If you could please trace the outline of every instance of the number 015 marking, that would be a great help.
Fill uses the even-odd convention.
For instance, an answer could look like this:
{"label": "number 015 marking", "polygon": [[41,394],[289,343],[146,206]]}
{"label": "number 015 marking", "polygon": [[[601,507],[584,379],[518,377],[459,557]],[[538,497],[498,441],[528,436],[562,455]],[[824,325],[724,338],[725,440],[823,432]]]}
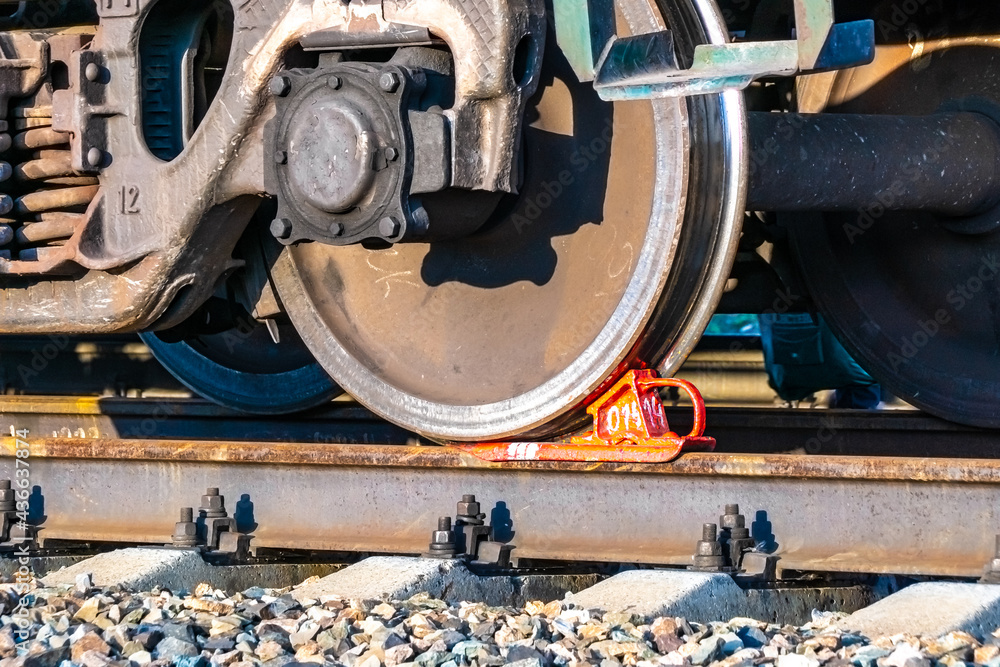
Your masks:
{"label": "number 015 marking", "polygon": [[99,15],[102,17],[121,17],[134,16],[138,13],[139,5],[139,0],[98,0]]}

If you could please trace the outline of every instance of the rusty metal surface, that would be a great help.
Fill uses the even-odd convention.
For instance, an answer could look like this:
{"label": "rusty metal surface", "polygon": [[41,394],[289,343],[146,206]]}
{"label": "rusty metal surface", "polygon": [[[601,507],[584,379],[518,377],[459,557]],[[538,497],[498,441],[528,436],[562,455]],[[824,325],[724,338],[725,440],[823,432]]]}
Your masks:
{"label": "rusty metal surface", "polygon": [[[218,462],[222,463],[383,468],[479,469],[501,471],[517,470],[577,473],[628,473],[664,476],[696,476],[791,479],[975,483],[1000,484],[1000,460],[843,456],[813,456],[762,454],[728,454],[692,452],[671,463],[612,462],[518,461],[499,463],[485,461],[457,447],[429,445],[380,445],[313,443],[266,443],[251,441],[88,439],[65,438],[31,439],[31,456],[42,459],[169,462],[182,463]],[[15,442],[7,437],[0,446],[0,458],[13,456]]]}
{"label": "rusty metal surface", "polygon": [[[40,538],[167,542],[180,506],[189,506],[208,487],[218,487],[232,502],[239,525],[255,524],[253,546],[407,553],[422,552],[439,515],[449,512],[463,493],[473,493],[489,508],[494,523],[511,522],[517,557],[676,564],[687,563],[703,521],[714,519],[726,502],[739,502],[748,515],[754,537],[772,545],[784,569],[976,576],[992,555],[993,537],[1000,523],[995,501],[1000,483],[1000,461],[691,454],[669,465],[489,464],[447,448],[308,445],[247,443],[29,440],[34,505],[44,518]],[[14,442],[3,443],[0,470],[10,475]]]}

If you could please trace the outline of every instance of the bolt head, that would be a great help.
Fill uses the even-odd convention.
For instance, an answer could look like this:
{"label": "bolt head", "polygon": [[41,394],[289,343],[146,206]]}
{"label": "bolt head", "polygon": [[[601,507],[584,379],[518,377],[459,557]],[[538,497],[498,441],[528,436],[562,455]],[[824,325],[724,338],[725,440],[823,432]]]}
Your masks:
{"label": "bolt head", "polygon": [[383,72],[379,79],[379,86],[384,92],[393,93],[399,88],[400,82],[398,74],[391,71]]}
{"label": "bolt head", "polygon": [[338,90],[342,87],[343,83],[342,78],[336,75],[332,75],[327,79],[327,83],[330,88],[334,90]]}
{"label": "bolt head", "polygon": [[384,217],[379,224],[379,233],[385,238],[389,239],[397,236],[400,230],[400,223],[392,217]]}
{"label": "bolt head", "polygon": [[278,239],[288,239],[291,235],[292,229],[292,225],[291,221],[285,218],[277,218],[270,225],[271,234]]}
{"label": "bolt head", "polygon": [[86,79],[92,82],[97,82],[101,78],[102,68],[95,63],[91,62],[86,66],[85,71],[85,75]]}
{"label": "bolt head", "polygon": [[89,165],[96,167],[100,166],[104,159],[104,153],[101,149],[94,147],[89,150],[87,154],[87,160]]}
{"label": "bolt head", "polygon": [[394,147],[387,147],[384,152],[385,157],[387,161],[392,162],[396,160],[399,156],[399,151]]}
{"label": "bolt head", "polygon": [[345,228],[343,224],[338,222],[332,222],[329,228],[330,235],[337,237],[343,235]]}
{"label": "bolt head", "polygon": [[287,164],[288,160],[288,155],[286,151],[279,150],[275,152],[274,156],[274,160],[276,164],[282,165]]}
{"label": "bolt head", "polygon": [[278,97],[285,97],[290,93],[292,85],[289,77],[283,75],[279,75],[272,78],[269,84],[269,89],[272,94]]}

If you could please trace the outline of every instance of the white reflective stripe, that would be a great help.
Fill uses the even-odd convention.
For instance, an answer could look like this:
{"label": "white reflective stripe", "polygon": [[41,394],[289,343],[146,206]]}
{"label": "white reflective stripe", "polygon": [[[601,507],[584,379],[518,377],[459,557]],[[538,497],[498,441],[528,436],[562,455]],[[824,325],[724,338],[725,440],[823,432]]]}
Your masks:
{"label": "white reflective stripe", "polygon": [[539,443],[521,442],[523,443],[509,443],[507,447],[507,460],[537,460],[538,454],[540,447]]}

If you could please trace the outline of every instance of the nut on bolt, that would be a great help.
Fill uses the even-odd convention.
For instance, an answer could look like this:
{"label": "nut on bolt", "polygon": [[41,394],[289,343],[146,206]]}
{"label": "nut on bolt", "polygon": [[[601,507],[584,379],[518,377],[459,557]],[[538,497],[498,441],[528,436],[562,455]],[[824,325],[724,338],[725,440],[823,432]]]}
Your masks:
{"label": "nut on bolt", "polygon": [[477,525],[484,525],[486,515],[480,511],[481,507],[480,503],[476,500],[476,496],[472,494],[465,494],[457,504],[456,519],[456,524]]}
{"label": "nut on bolt", "polygon": [[433,531],[428,553],[428,557],[447,559],[456,558],[458,550],[456,536],[452,526],[452,521],[450,517],[439,517],[437,530]]}
{"label": "nut on bolt", "polygon": [[720,518],[720,541],[725,545],[730,564],[734,567],[738,567],[743,554],[755,547],[756,541],[752,538],[749,530],[746,526],[745,516],[740,512],[739,504],[726,504],[725,513]]}
{"label": "nut on bolt", "polygon": [[198,528],[193,519],[193,507],[181,508],[180,519],[176,524],[172,538],[172,544],[177,547],[194,547],[198,545]]}
{"label": "nut on bolt", "polygon": [[224,496],[220,495],[219,488],[208,488],[202,497],[201,502],[200,512],[204,514],[206,518],[211,518],[226,517],[227,513],[224,502]]}
{"label": "nut on bolt", "polygon": [[697,544],[692,570],[706,572],[722,572],[725,567],[725,559],[722,552],[722,545],[718,540],[717,525],[713,523],[705,523],[703,527],[702,539]]}
{"label": "nut on bolt", "polygon": [[379,79],[379,86],[384,92],[393,93],[399,88],[400,82],[399,75],[395,72],[387,71],[382,73]]}

